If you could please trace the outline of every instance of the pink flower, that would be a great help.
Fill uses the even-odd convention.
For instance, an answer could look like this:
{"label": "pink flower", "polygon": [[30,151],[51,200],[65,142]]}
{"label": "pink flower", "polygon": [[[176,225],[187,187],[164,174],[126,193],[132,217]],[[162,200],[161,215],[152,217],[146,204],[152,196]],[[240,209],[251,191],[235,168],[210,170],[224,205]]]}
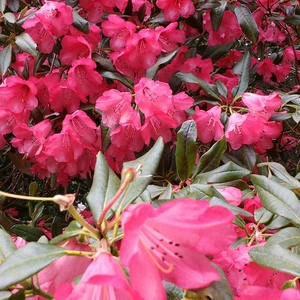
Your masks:
{"label": "pink flower", "polygon": [[275,111],[277,109],[279,109],[282,104],[282,100],[279,94],[275,93],[273,93],[269,95],[262,95],[250,93],[244,93],[242,96],[242,100],[244,104],[248,107],[251,113],[268,121],[271,116]]}
{"label": "pink flower", "polygon": [[89,266],[84,273],[80,281],[76,286],[73,284],[66,284],[60,285],[56,291],[55,296],[55,300],[82,300],[86,299],[93,300],[119,299],[130,300],[137,300],[142,299],[130,286],[119,263],[118,263],[117,259],[107,252],[102,252]]}
{"label": "pink flower", "polygon": [[126,123],[129,121],[133,112],[133,108],[131,107],[132,95],[128,92],[121,92],[115,89],[110,89],[109,91],[105,91],[102,96],[97,99],[95,107],[101,111],[102,111],[102,120],[103,124],[109,127],[113,126],[119,123],[121,124]]}
{"label": "pink flower", "polygon": [[257,65],[257,74],[261,75],[263,76],[263,80],[269,83],[272,76],[272,72],[273,74],[276,70],[276,67],[273,62],[271,58],[265,58],[264,60],[259,62]]}
{"label": "pink flower", "polygon": [[[291,150],[297,146],[297,141],[299,140],[295,138],[295,137],[287,135],[288,134],[283,134],[280,140],[280,143],[281,147],[282,147],[287,150]],[[1,121],[1,117],[0,119]]]}
{"label": "pink flower", "polygon": [[127,21],[124,20],[118,16],[114,14],[109,14],[108,19],[108,21],[104,21],[102,24],[102,30],[104,35],[111,38],[110,41],[110,46],[113,50],[118,51],[123,49],[127,46],[126,45],[128,39],[131,34],[135,33],[136,29],[136,25],[134,23]]}
{"label": "pink flower", "polygon": [[261,135],[263,128],[263,123],[260,119],[249,114],[242,115],[238,113],[233,113],[229,119],[228,126],[225,133],[226,139],[230,144],[233,150],[237,150],[244,144],[250,144],[254,143],[258,141]]}
{"label": "pink flower", "polygon": [[159,33],[158,41],[161,47],[161,51],[164,52],[169,52],[174,50],[178,48],[178,43],[182,44],[185,40],[185,34],[183,30],[176,30],[178,23],[176,22],[172,22],[174,23],[170,23],[165,29],[163,26],[159,26],[155,28],[155,31]]}
{"label": "pink flower", "polygon": [[[213,255],[228,247],[236,237],[232,224],[234,217],[231,212],[222,207],[209,207],[209,202],[204,200],[198,201],[190,199],[179,199],[165,203],[156,209],[147,203],[129,206],[122,214],[122,225],[125,236],[121,244],[120,252],[121,262],[128,268],[132,285],[142,295],[147,290],[147,299],[166,299],[165,291],[162,284],[162,280],[170,282],[184,289],[193,289],[206,286],[220,278],[218,272],[210,263],[205,255]],[[151,281],[151,289],[147,288]]]}
{"label": "pink flower", "polygon": [[173,22],[178,20],[178,18],[182,16],[182,17],[187,18],[192,15],[195,11],[194,3],[190,0],[180,0],[176,1],[170,0],[158,0],[156,4],[157,4],[157,6],[163,10],[164,10],[164,16],[166,20],[166,21]]}
{"label": "pink flower", "polygon": [[0,102],[3,107],[7,107],[12,113],[20,113],[26,110],[31,110],[35,109],[38,104],[38,101],[36,97],[37,91],[36,87],[32,82],[28,80],[24,80],[17,76],[9,76],[0,87],[1,98]]}
{"label": "pink flower", "polygon": [[224,127],[220,120],[221,112],[221,108],[217,106],[213,107],[207,111],[200,110],[197,106],[196,111],[194,115],[192,115],[192,119],[196,122],[197,130],[197,135],[200,140],[204,143],[206,143],[210,142],[214,139],[215,140],[220,140],[224,134]]}
{"label": "pink flower", "polygon": [[243,195],[241,190],[237,188],[233,187],[227,187],[229,188],[217,189],[217,190],[227,201],[229,203],[235,206],[239,206],[242,201],[242,199]]}
{"label": "pink flower", "polygon": [[41,8],[41,9],[36,12],[35,15],[41,22],[47,31],[52,32],[50,33],[56,36],[56,37],[60,37],[66,34],[69,30],[69,26],[73,23],[73,19],[72,8],[64,3],[62,3],[51,1],[47,1]]}
{"label": "pink flower", "polygon": [[82,96],[85,97],[91,94],[101,87],[102,77],[99,73],[94,70],[96,68],[96,64],[92,59],[83,59],[77,60],[73,63],[71,68],[68,73],[68,83],[71,88]]}

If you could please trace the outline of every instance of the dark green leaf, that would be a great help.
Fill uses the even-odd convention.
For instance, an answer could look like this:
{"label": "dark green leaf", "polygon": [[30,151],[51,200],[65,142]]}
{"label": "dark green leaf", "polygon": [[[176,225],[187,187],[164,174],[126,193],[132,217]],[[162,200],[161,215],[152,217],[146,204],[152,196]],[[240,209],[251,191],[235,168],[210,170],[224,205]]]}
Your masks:
{"label": "dark green leaf", "polygon": [[177,49],[168,53],[164,53],[160,55],[155,64],[147,70],[146,75],[147,78],[154,79],[158,70],[160,69],[160,65],[161,66],[172,61],[177,54],[180,48]]}
{"label": "dark green leaf", "polygon": [[51,240],[50,241],[49,243],[53,245],[55,245],[59,243],[69,239],[77,236],[80,234],[82,227],[76,220],[73,220],[68,226],[63,234],[57,236]]}
{"label": "dark green leaf", "polygon": [[139,165],[141,165],[140,173],[138,174],[136,178],[128,187],[124,193],[122,201],[122,207],[126,206],[138,197],[147,187],[152,180],[152,177],[155,172],[157,168],[164,148],[163,139],[160,137],[156,142],[152,148],[145,154],[137,159],[133,161],[125,162],[123,165],[123,170],[128,167],[135,168]]}
{"label": "dark green leaf", "polygon": [[13,252],[15,252],[17,248],[12,239],[10,235],[5,231],[1,229],[0,230],[0,264],[1,266],[1,262],[5,261],[9,255],[10,256]]}
{"label": "dark green leaf", "polygon": [[269,211],[262,207],[263,208],[256,209],[254,213],[254,217],[256,222],[262,224],[268,223],[273,217],[274,215],[273,213]]}
{"label": "dark green leaf", "polygon": [[226,208],[232,212],[232,213],[236,215],[241,215],[250,218],[254,216],[249,212],[238,207],[234,205],[229,204],[227,201],[216,197],[212,197],[211,202],[210,200],[210,205],[213,206],[221,206]]}
{"label": "dark green leaf", "polygon": [[247,89],[249,84],[250,76],[250,65],[251,67],[250,59],[250,55],[249,51],[246,51],[242,59],[235,65],[233,70],[235,74],[239,75],[239,83],[238,87],[234,88],[233,91],[235,88],[235,92],[232,92],[234,98],[241,96]]}
{"label": "dark green leaf", "polygon": [[272,236],[267,240],[267,245],[274,244],[278,244],[282,246],[282,247],[289,248],[300,245],[300,228],[290,227],[286,228],[284,228],[279,231]]}
{"label": "dark green leaf", "polygon": [[197,146],[196,142],[197,136],[197,130],[195,121],[191,120],[187,120],[189,121],[184,122],[178,132],[175,157],[176,161],[176,165],[177,173],[182,182],[185,182],[189,177],[194,167],[197,151]]}
{"label": "dark green leaf", "polygon": [[40,52],[36,58],[34,65],[34,71],[33,69],[34,74],[38,73],[39,70],[42,66],[48,55]]}
{"label": "dark green leaf", "polygon": [[107,58],[106,58],[95,52],[92,56],[92,59],[99,64],[100,68],[107,71],[116,72],[116,70],[111,59]]}
{"label": "dark green leaf", "polygon": [[219,80],[217,80],[216,79],[215,84],[220,95],[224,97],[225,98],[229,97],[228,96],[228,92],[227,88],[223,82]]}
{"label": "dark green leaf", "polygon": [[251,175],[251,179],[257,191],[259,197],[263,205],[266,209],[283,217],[290,221],[294,224],[300,226],[300,204],[298,199],[294,193],[288,189],[279,184],[264,176],[258,175]]}
{"label": "dark green leaf", "polygon": [[221,183],[229,181],[240,179],[250,174],[250,171],[241,167],[237,165],[232,162],[229,162],[219,167],[214,170],[205,173],[201,173],[196,176],[194,182],[199,183]]}
{"label": "dark green leaf", "polygon": [[193,178],[200,173],[207,172],[216,169],[219,165],[222,157],[227,148],[227,144],[224,136],[223,138],[214,144],[206,153],[201,156],[200,160],[195,169],[193,172]]}
{"label": "dark green leaf", "polygon": [[75,11],[73,9],[73,16],[74,20],[72,25],[79,30],[84,33],[88,34],[90,32],[89,23],[89,22],[82,17]]}
{"label": "dark green leaf", "polygon": [[272,121],[277,121],[279,122],[287,120],[291,118],[292,116],[292,114],[290,113],[276,113],[272,114],[272,115],[269,120]]}
{"label": "dark green leaf", "polygon": [[234,11],[237,18],[239,24],[243,32],[249,39],[251,42],[256,43],[258,39],[259,35],[259,31],[256,23],[253,17],[251,12],[247,6],[243,5],[239,5],[235,7]]}
{"label": "dark green leaf", "polygon": [[5,216],[5,213],[0,210],[0,227],[1,229],[1,225],[7,232],[11,233],[11,228],[15,223],[13,222]]}
{"label": "dark green leaf", "polygon": [[22,155],[18,153],[9,152],[8,155],[9,158],[17,169],[22,172],[28,175],[32,176],[32,174],[30,170],[29,169],[30,165],[28,161],[23,159],[23,155]]}
{"label": "dark green leaf", "polygon": [[212,9],[210,13],[212,27],[214,31],[217,31],[219,28],[221,24],[223,17],[225,9],[227,4],[227,0],[222,0],[220,1],[221,5]]}
{"label": "dark green leaf", "polygon": [[177,72],[175,76],[180,79],[184,82],[193,83],[199,84],[199,85],[203,90],[206,94],[219,101],[221,101],[221,99],[216,86],[208,83],[200,79],[194,75],[190,73],[185,73]]}
{"label": "dark green leaf", "polygon": [[[97,158],[93,180],[93,183],[90,191],[87,196],[87,201],[92,212],[96,222],[98,220],[103,209],[114,196],[118,190],[120,186],[120,180],[117,176],[111,169],[108,165],[104,156],[101,152],[98,152]],[[119,203],[115,203],[117,204],[112,207],[115,209]]]}
{"label": "dark green leaf", "polygon": [[295,276],[300,276],[300,256],[291,252],[282,246],[278,244],[271,244],[264,246],[260,247],[260,246],[250,249],[248,253],[253,260],[262,266],[280,271],[291,274]]}
{"label": "dark green leaf", "polygon": [[3,77],[7,71],[10,65],[12,57],[12,48],[11,44],[9,44],[0,51],[0,73]]}
{"label": "dark green leaf", "polygon": [[54,261],[63,256],[67,254],[66,250],[63,248],[51,245],[46,244],[42,244],[30,242],[13,253],[0,265],[0,290],[5,289],[12,285],[24,280],[40,271]]}
{"label": "dark green leaf", "polygon": [[12,227],[12,232],[16,235],[23,238],[24,239],[29,242],[36,241],[38,241],[41,236],[45,234],[40,230],[36,228],[27,225],[21,224],[17,224]]}
{"label": "dark green leaf", "polygon": [[294,15],[291,17],[284,18],[284,20],[283,21],[287,24],[292,25],[296,25],[296,26],[300,25],[300,16],[298,15]]}
{"label": "dark green leaf", "polygon": [[220,45],[207,47],[205,51],[202,56],[202,59],[209,58],[211,58],[213,63],[217,61],[219,59],[225,54],[227,54],[229,50],[235,46],[237,42],[235,41],[229,43]]}
{"label": "dark green leaf", "polygon": [[111,80],[116,80],[122,83],[127,87],[131,89],[133,88],[133,81],[128,77],[124,75],[119,74],[121,73],[106,71],[101,71],[99,72],[104,78],[113,79]]}
{"label": "dark green leaf", "polygon": [[15,40],[16,44],[20,47],[21,50],[28,53],[33,56],[37,56],[37,52],[36,49],[37,45],[31,37],[30,35],[25,32],[24,32],[17,36],[16,36]]}

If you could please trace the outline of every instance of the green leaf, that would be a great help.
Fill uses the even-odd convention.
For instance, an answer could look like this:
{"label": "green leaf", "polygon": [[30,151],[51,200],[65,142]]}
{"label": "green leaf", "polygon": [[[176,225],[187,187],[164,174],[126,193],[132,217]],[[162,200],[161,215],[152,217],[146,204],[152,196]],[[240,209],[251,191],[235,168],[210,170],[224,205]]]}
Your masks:
{"label": "green leaf", "polygon": [[200,160],[195,169],[193,172],[193,178],[197,175],[202,172],[207,172],[216,169],[219,165],[222,157],[227,148],[227,143],[225,139],[225,137],[223,137],[223,138],[214,144],[206,153],[201,156]]}
{"label": "green leaf", "polygon": [[294,224],[300,226],[300,204],[298,199],[294,193],[288,189],[264,176],[258,175],[251,175],[251,179],[257,191],[259,197],[264,207],[268,210],[279,215],[285,218]]}
{"label": "green leaf", "polygon": [[1,266],[1,262],[6,260],[12,253],[16,251],[16,246],[11,237],[7,232],[1,229],[0,230],[0,264]]}
{"label": "green leaf", "polygon": [[88,34],[90,32],[89,23],[89,22],[82,17],[75,11],[73,9],[73,16],[74,20],[72,25],[79,30],[84,33]]}
{"label": "green leaf", "polygon": [[270,229],[270,230],[283,228],[290,225],[291,224],[290,221],[285,218],[282,217],[277,215],[274,215],[274,216],[270,223],[268,223],[268,229]]}
{"label": "green leaf", "polygon": [[298,15],[293,15],[293,16],[285,18],[284,19],[283,21],[287,24],[290,25],[296,25],[296,26],[300,25],[300,16]]}
{"label": "green leaf", "polygon": [[34,227],[29,226],[24,224],[17,224],[12,227],[12,232],[16,235],[23,238],[24,239],[29,242],[38,241],[41,236],[44,235],[43,231],[40,230]]}
{"label": "green leaf", "polygon": [[232,162],[229,162],[219,167],[214,170],[204,173],[198,174],[195,178],[194,182],[197,183],[221,183],[235,180],[240,179],[250,174],[250,171],[239,166]]}
{"label": "green leaf", "polygon": [[225,98],[229,97],[228,96],[228,91],[226,86],[222,81],[218,80],[216,80],[215,83],[216,86],[219,93],[219,94]]}
{"label": "green leaf", "polygon": [[193,83],[199,84],[199,85],[203,90],[206,94],[219,101],[221,101],[220,95],[218,91],[216,86],[208,83],[200,79],[194,75],[190,73],[183,73],[179,72],[175,74],[175,76],[184,82]]}
{"label": "green leaf", "polygon": [[300,182],[288,173],[284,166],[281,165],[281,164],[274,162],[266,162],[256,165],[259,167],[268,166],[274,174],[276,176],[280,179],[287,183],[295,189],[299,189],[300,187]]}
{"label": "green leaf", "polygon": [[3,13],[6,7],[6,4],[7,0],[0,0],[0,11]]}
{"label": "green leaf", "polygon": [[250,68],[251,64],[250,59],[250,55],[249,51],[245,51],[244,55],[240,61],[234,66],[234,73],[240,76],[239,80],[239,84],[238,86],[233,88],[232,93],[234,98],[241,96],[247,89],[249,84],[250,76]]}
{"label": "green leaf", "polygon": [[225,9],[227,5],[227,0],[222,0],[220,1],[221,5],[212,9],[210,13],[212,27],[214,31],[217,31],[219,28],[221,24],[223,17]]}
{"label": "green leaf", "polygon": [[113,79],[111,80],[116,80],[122,83],[127,87],[131,89],[133,88],[133,82],[129,77],[122,75],[121,74],[117,72],[103,71],[99,71],[99,72],[104,78]]}
{"label": "green leaf", "polygon": [[30,242],[13,253],[0,265],[0,290],[6,289],[12,285],[24,280],[40,271],[54,261],[63,256],[67,254],[67,250],[63,248],[51,245],[46,244],[42,244]]}
{"label": "green leaf", "polygon": [[243,5],[240,5],[235,7],[234,11],[237,18],[239,24],[243,32],[249,39],[251,42],[256,43],[258,39],[259,35],[259,31],[256,23],[253,17],[251,12],[247,6]]}
{"label": "green leaf", "polygon": [[95,52],[95,53],[92,54],[92,59],[96,62],[97,62],[101,69],[108,71],[115,72],[117,71],[113,65],[113,61],[111,59],[107,58],[106,58]]}
{"label": "green leaf", "polygon": [[253,260],[262,266],[280,271],[291,274],[295,276],[300,276],[300,256],[291,252],[282,246],[278,244],[271,244],[267,245],[260,247],[260,246],[250,249],[248,253]]}
{"label": "green leaf", "polygon": [[290,227],[286,228],[284,228],[279,231],[270,237],[267,241],[267,245],[274,244],[278,244],[285,248],[289,248],[300,245],[300,228]]}
{"label": "green leaf", "polygon": [[195,164],[197,149],[196,138],[197,140],[197,130],[195,121],[191,120],[187,120],[189,121],[184,122],[178,132],[175,157],[176,161],[176,165],[177,173],[182,182],[185,182],[189,177],[192,171]]}
{"label": "green leaf", "polygon": [[[87,201],[92,212],[93,216],[96,222],[98,220],[103,209],[114,196],[118,190],[120,186],[120,180],[118,177],[111,169],[108,165],[104,156],[101,152],[98,152],[93,181],[92,187],[87,196]],[[119,203],[117,203],[111,208],[115,210]]]}
{"label": "green leaf", "polygon": [[136,178],[128,187],[124,193],[122,200],[122,206],[123,208],[129,204],[139,196],[147,187],[152,180],[152,177],[155,172],[157,168],[164,148],[163,139],[160,137],[156,142],[152,148],[145,154],[137,159],[133,161],[125,162],[123,165],[123,170],[128,167],[135,168],[139,165],[141,165],[140,173],[138,174]]}
{"label": "green leaf", "polygon": [[12,57],[12,48],[11,44],[9,44],[0,51],[0,73],[3,77],[7,71],[10,65]]}
{"label": "green leaf", "polygon": [[212,62],[214,63],[230,50],[232,48],[237,44],[237,41],[234,41],[229,43],[220,45],[207,47],[205,51],[202,56],[202,59],[211,58]]}
{"label": "green leaf", "polygon": [[5,13],[3,16],[6,20],[7,22],[12,23],[12,24],[16,22],[16,17],[13,13],[9,12]]}
{"label": "green leaf", "polygon": [[9,158],[17,169],[23,173],[24,173],[28,175],[32,176],[32,174],[29,168],[30,166],[29,162],[23,159],[23,155],[22,155],[18,153],[9,152],[8,155]]}
{"label": "green leaf", "polygon": [[68,226],[63,234],[57,236],[51,240],[50,240],[49,244],[55,245],[59,243],[69,239],[77,236],[80,234],[82,227],[76,220],[73,220]]}
{"label": "green leaf", "polygon": [[17,36],[16,36],[15,40],[16,44],[20,47],[20,49],[27,53],[28,53],[33,56],[37,56],[37,52],[36,49],[37,45],[31,37],[30,35],[24,32]]}
{"label": "green leaf", "polygon": [[227,201],[220,198],[215,197],[212,197],[211,201],[210,199],[210,205],[213,206],[221,206],[226,208],[232,212],[232,213],[236,215],[241,215],[250,218],[254,216],[249,212],[238,207],[227,202]]}
{"label": "green leaf", "polygon": [[146,71],[146,77],[152,79],[154,79],[158,70],[159,70],[162,65],[169,63],[174,59],[178,52],[180,48],[170,52],[161,54],[159,58],[157,60],[155,64]]}
{"label": "green leaf", "polygon": [[262,207],[263,208],[256,209],[254,213],[254,217],[256,222],[262,224],[268,223],[273,217],[274,215],[273,213],[269,211]]}
{"label": "green leaf", "polygon": [[13,294],[7,291],[3,291],[1,292],[0,290],[0,300],[8,300],[9,298],[9,297]]}

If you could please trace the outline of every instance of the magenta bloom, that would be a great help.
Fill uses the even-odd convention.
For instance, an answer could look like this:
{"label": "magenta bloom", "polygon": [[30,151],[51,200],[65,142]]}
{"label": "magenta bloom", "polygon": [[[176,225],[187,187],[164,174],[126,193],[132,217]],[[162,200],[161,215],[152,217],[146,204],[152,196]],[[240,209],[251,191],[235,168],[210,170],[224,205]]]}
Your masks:
{"label": "magenta bloom", "polygon": [[217,141],[221,139],[224,134],[224,127],[220,120],[221,112],[221,108],[217,106],[213,107],[207,111],[200,110],[197,106],[196,111],[194,115],[192,115],[192,119],[196,122],[197,130],[197,135],[200,140],[204,143],[207,143],[212,141],[213,139]]}
{"label": "magenta bloom", "polygon": [[157,6],[162,9],[164,10],[164,16],[166,20],[171,22],[179,20],[177,19],[182,16],[182,17],[187,18],[192,15],[195,11],[194,3],[190,0],[180,0],[176,1],[172,0],[158,0],[157,2]]}
{"label": "magenta bloom", "polygon": [[[184,289],[193,289],[207,286],[212,282],[220,279],[218,272],[211,264],[206,255],[213,255],[229,246],[236,238],[232,222],[234,218],[233,214],[223,207],[209,207],[209,202],[204,200],[198,201],[190,199],[177,199],[162,205],[156,209],[147,203],[129,206],[122,214],[122,225],[125,236],[121,244],[120,252],[121,262],[128,268],[132,285],[142,296],[147,290],[147,299],[166,299],[165,291],[163,287],[162,280],[170,282]],[[151,289],[148,288],[151,281]]]}
{"label": "magenta bloom", "polygon": [[84,273],[78,285],[68,284],[64,284],[59,287],[56,292],[55,297],[56,300],[77,300],[81,299],[100,300],[111,300],[115,299],[130,300],[138,300],[142,299],[130,286],[119,263],[116,258],[109,253],[103,252],[91,263]]}

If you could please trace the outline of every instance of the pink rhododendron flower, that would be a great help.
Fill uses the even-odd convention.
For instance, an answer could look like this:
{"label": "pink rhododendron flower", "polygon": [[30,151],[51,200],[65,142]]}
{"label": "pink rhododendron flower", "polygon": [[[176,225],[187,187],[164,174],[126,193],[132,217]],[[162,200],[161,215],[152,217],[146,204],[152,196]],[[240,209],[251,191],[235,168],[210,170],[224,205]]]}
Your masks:
{"label": "pink rhododendron flower", "polygon": [[254,143],[258,141],[261,135],[263,128],[263,121],[256,117],[249,114],[244,114],[244,115],[237,113],[233,113],[229,119],[228,126],[225,132],[226,139],[230,144],[233,150],[237,150],[244,144],[250,144]]}
{"label": "pink rhododendron flower", "polygon": [[59,56],[60,60],[63,65],[70,65],[75,61],[79,59],[86,58],[91,58],[91,55],[92,49],[89,43],[82,37],[65,36],[62,40],[61,42],[62,48],[59,54]]}
{"label": "pink rhododendron flower", "polygon": [[133,108],[131,107],[132,95],[128,92],[121,92],[115,89],[110,89],[109,91],[105,91],[102,96],[97,99],[95,107],[102,112],[102,120],[103,124],[109,127],[115,125],[119,123],[121,124],[126,123],[130,120],[133,113]]}
{"label": "pink rhododendron flower", "polygon": [[170,23],[165,29],[163,26],[159,26],[155,28],[155,31],[159,33],[158,41],[161,47],[161,51],[164,52],[169,52],[174,50],[178,48],[178,43],[182,44],[185,40],[185,34],[183,30],[176,30],[178,23],[176,22],[172,22],[174,23]]}
{"label": "pink rhododendron flower", "polygon": [[110,46],[113,50],[118,51],[123,49],[127,46],[126,45],[128,39],[131,34],[135,33],[136,29],[136,25],[133,23],[125,20],[114,14],[111,14],[108,16],[108,20],[103,22],[102,25],[102,30],[104,35],[111,38],[110,41]]}
{"label": "pink rhododendron flower", "polygon": [[287,77],[290,73],[291,69],[291,65],[290,64],[287,64],[283,65],[275,65],[276,68],[274,72],[273,72],[276,77],[276,82],[280,83],[286,80]]}
{"label": "pink rhododendron flower", "polygon": [[4,84],[0,85],[0,92],[1,96],[0,101],[0,105],[9,109],[13,113],[20,113],[26,110],[33,110],[38,105],[38,101],[36,97],[37,91],[36,87],[32,82],[28,80],[24,80],[17,76],[9,76],[4,82]]}
{"label": "pink rhododendron flower", "polygon": [[[147,299],[166,299],[165,291],[162,284],[162,280],[170,282],[184,289],[192,289],[206,286],[220,278],[218,272],[210,263],[205,255],[213,255],[229,246],[235,237],[232,221],[234,217],[231,212],[222,207],[209,207],[209,202],[204,200],[198,201],[190,199],[179,199],[165,203],[156,209],[147,203],[129,206],[122,214],[122,225],[125,236],[121,244],[120,252],[121,262],[128,268],[132,286],[143,295],[147,289]],[[151,281],[151,290],[147,287]],[[143,276],[140,275],[143,269]]]}
{"label": "pink rhododendron flower", "polygon": [[237,188],[233,187],[229,187],[227,188],[217,189],[217,190],[228,202],[229,203],[235,206],[239,206],[242,201],[242,197],[243,195],[241,190]]}
{"label": "pink rhododendron flower", "polygon": [[7,109],[5,108],[0,107],[0,148],[4,147],[5,143],[6,145],[6,141],[3,136],[4,135],[10,133],[11,133],[16,125],[16,118],[14,114]]}
{"label": "pink rhododendron flower", "polygon": [[275,93],[273,93],[269,95],[262,95],[250,93],[244,93],[242,96],[242,100],[244,104],[248,107],[251,113],[260,117],[266,120],[268,120],[275,111],[276,110],[282,105],[282,100],[279,94]]}
{"label": "pink rhododendron flower", "polygon": [[120,265],[116,258],[107,252],[102,252],[89,266],[84,273],[80,281],[76,286],[73,284],[66,284],[60,285],[55,294],[55,300],[82,300],[86,299],[93,300],[114,300],[112,299],[137,300],[142,299],[130,286]]}
{"label": "pink rhododendron flower", "polygon": [[210,109],[207,111],[201,110],[197,106],[195,114],[193,114],[191,118],[196,122],[197,130],[197,135],[200,140],[204,143],[208,143],[212,141],[213,139],[216,140],[220,140],[224,134],[224,127],[220,120],[221,114],[221,108],[217,106],[215,106]]}
{"label": "pink rhododendron flower", "polygon": [[237,50],[232,50],[230,51],[229,51],[228,55],[217,60],[216,65],[221,68],[232,68],[234,64],[238,62],[242,57],[243,55],[241,51]]}
{"label": "pink rhododendron flower", "polygon": [[243,291],[241,295],[239,297],[235,297],[234,300],[256,300],[260,299],[267,300],[300,300],[300,293],[298,290],[290,288],[285,290],[275,289],[263,287],[251,286]]}
{"label": "pink rhododendron flower", "polygon": [[258,74],[263,76],[263,80],[269,83],[272,76],[272,72],[273,74],[276,70],[276,67],[273,62],[271,58],[266,58],[262,61],[258,62],[257,67],[257,72]]}
{"label": "pink rhododendron flower", "polygon": [[281,147],[282,147],[287,150],[291,150],[297,146],[297,141],[299,140],[294,137],[290,136],[289,136],[285,134],[283,134],[280,140],[280,143]]}
{"label": "pink rhododendron flower", "polygon": [[35,17],[37,17],[43,25],[47,31],[56,36],[56,37],[60,37],[66,34],[69,30],[69,26],[73,23],[73,19],[72,8],[64,3],[60,2],[48,1],[35,13]]}
{"label": "pink rhododendron flower", "polygon": [[101,87],[102,77],[99,73],[94,70],[96,68],[96,64],[93,60],[89,59],[81,59],[75,61],[72,66],[68,73],[68,84],[73,90],[77,92],[84,97],[92,94],[96,89]]}
{"label": "pink rhododendron flower", "polygon": [[158,0],[156,4],[157,4],[158,7],[164,11],[164,16],[166,20],[166,21],[173,22],[178,20],[178,18],[182,16],[182,17],[187,18],[192,15],[195,11],[194,3],[190,0],[181,0],[177,1],[169,0]]}

